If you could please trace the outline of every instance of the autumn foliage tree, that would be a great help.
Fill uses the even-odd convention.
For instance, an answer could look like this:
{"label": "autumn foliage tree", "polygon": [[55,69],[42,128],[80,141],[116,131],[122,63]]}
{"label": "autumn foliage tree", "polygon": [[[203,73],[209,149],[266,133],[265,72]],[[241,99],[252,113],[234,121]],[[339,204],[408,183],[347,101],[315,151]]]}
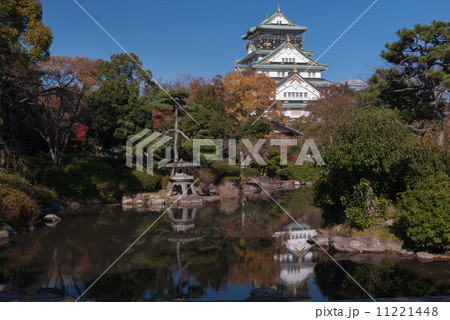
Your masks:
{"label": "autumn foliage tree", "polygon": [[209,81],[200,78],[192,80],[188,87],[190,95],[186,101],[188,104],[188,111],[191,116],[184,116],[181,123],[182,130],[188,135],[192,137],[196,136],[202,138],[208,138],[219,137],[224,138],[229,137],[232,125],[232,121],[228,118],[224,103],[221,98],[221,81],[223,77],[217,76]]}
{"label": "autumn foliage tree", "polygon": [[227,115],[233,119],[238,123],[248,120],[252,116],[259,116],[266,112],[271,118],[280,120],[284,118],[281,108],[281,103],[276,100],[276,84],[274,80],[261,73],[256,73],[250,70],[242,72],[231,72],[225,75],[221,81],[220,86],[222,98],[225,103],[225,108]]}
{"label": "autumn foliage tree", "polygon": [[323,140],[324,136],[330,134],[330,130],[336,127],[340,122],[354,120],[358,115],[359,105],[355,99],[355,92],[345,85],[341,85],[337,86],[329,86],[321,89],[321,97],[308,103],[308,109],[310,112],[310,117],[302,117],[295,120],[292,126],[310,138],[316,139],[318,143]]}
{"label": "autumn foliage tree", "polygon": [[40,69],[42,73],[42,86],[36,106],[32,107],[32,118],[29,122],[34,130],[36,130],[48,146],[51,157],[55,164],[60,164],[63,155],[70,139],[77,124],[80,124],[81,118],[85,110],[85,95],[88,90],[96,84],[95,73],[98,62],[88,58],[76,56],[75,58],[67,57],[52,57],[48,60],[40,64]]}

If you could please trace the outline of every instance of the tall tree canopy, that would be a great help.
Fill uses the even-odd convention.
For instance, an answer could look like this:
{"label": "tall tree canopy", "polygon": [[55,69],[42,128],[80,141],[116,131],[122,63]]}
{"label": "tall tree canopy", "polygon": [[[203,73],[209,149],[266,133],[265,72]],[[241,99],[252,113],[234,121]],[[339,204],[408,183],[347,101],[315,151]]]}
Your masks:
{"label": "tall tree canopy", "polygon": [[216,77],[210,81],[206,81],[202,78],[193,80],[188,86],[190,94],[188,101],[189,107],[189,112],[191,117],[187,116],[183,117],[181,125],[183,131],[191,137],[197,136],[203,138],[207,138],[220,137],[224,138],[229,136],[232,125],[231,121],[227,115],[224,103],[220,98],[220,94],[217,92],[219,87],[215,85],[220,78]]}
{"label": "tall tree canopy", "polygon": [[25,106],[37,97],[30,92],[35,92],[39,84],[39,77],[33,65],[34,62],[45,60],[49,55],[49,48],[52,41],[51,29],[42,23],[42,6],[40,1],[34,0],[1,0],[0,5],[0,169],[5,166],[7,156],[12,154],[23,148],[21,144],[29,139],[19,139],[25,132],[21,119],[26,115]]}
{"label": "tall tree canopy", "polygon": [[[411,122],[415,120],[433,120],[433,128],[442,143],[444,137],[443,132],[445,118],[449,115],[448,107],[450,83],[450,22],[433,21],[431,25],[416,24],[413,29],[404,29],[397,31],[399,41],[384,45],[386,49],[381,53],[381,57],[385,59],[390,65],[390,69],[379,69],[369,81],[370,87],[368,96],[374,104],[393,107],[404,111],[405,119]],[[431,123],[425,121],[422,130],[415,131],[424,131],[428,129],[426,125]]]}
{"label": "tall tree canopy", "polygon": [[35,61],[42,60],[49,56],[49,50],[52,40],[52,36],[50,28],[44,25],[42,21],[42,5],[40,1],[36,0],[2,0],[0,4],[0,52],[2,55],[6,53],[20,55],[24,56]]}
{"label": "tall tree canopy", "polygon": [[145,128],[151,128],[151,107],[147,102],[152,99],[149,93],[152,89],[151,71],[142,69],[142,64],[137,56],[131,52],[129,57],[126,53],[112,55],[109,61],[102,61],[99,65],[97,74],[98,84],[98,88],[91,93],[89,97],[89,105],[94,113],[95,121],[90,136],[94,144],[98,144],[107,147],[116,147],[123,143],[127,137]]}

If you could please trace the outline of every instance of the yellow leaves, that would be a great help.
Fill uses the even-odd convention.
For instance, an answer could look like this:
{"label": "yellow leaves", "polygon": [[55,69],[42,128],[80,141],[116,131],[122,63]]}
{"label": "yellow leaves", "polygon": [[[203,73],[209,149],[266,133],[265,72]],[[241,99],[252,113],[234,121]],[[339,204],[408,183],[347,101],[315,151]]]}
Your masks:
{"label": "yellow leaves", "polygon": [[227,74],[222,81],[223,98],[225,102],[225,108],[227,113],[230,117],[234,118],[236,122],[240,122],[252,116],[259,116],[269,109],[271,115],[281,118],[282,114],[279,103],[275,101],[276,93],[276,84],[274,80],[261,73],[256,73],[252,71],[244,71],[243,73],[233,72]]}
{"label": "yellow leaves", "polygon": [[46,26],[40,21],[35,21],[31,20],[28,25],[28,28],[25,33],[23,33],[22,37],[27,45],[27,53],[32,59],[39,60],[42,56],[46,57],[51,44],[53,38],[50,27]]}
{"label": "yellow leaves", "polygon": [[0,23],[0,43],[14,53],[27,55],[30,60],[41,60],[47,58],[49,54],[48,50],[52,41],[52,36],[50,28],[46,26],[42,23],[42,6],[40,1],[34,0],[2,0],[0,3],[0,11],[2,15],[2,23]]}

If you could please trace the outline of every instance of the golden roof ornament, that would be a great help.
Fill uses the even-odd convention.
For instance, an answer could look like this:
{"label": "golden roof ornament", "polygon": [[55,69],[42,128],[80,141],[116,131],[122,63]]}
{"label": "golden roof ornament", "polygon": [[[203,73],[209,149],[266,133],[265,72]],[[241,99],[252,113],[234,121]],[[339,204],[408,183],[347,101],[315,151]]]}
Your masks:
{"label": "golden roof ornament", "polygon": [[298,71],[296,67],[296,63],[294,61],[293,71],[294,73],[298,73]]}
{"label": "golden roof ornament", "polygon": [[288,34],[287,33],[286,38],[287,42],[290,42],[290,38]]}
{"label": "golden roof ornament", "polygon": [[277,12],[281,12],[281,10],[279,4],[277,4]]}
{"label": "golden roof ornament", "polygon": [[235,64],[235,68],[238,68],[238,61],[240,60],[236,60]]}
{"label": "golden roof ornament", "polygon": [[266,20],[268,17],[268,13],[266,11]]}

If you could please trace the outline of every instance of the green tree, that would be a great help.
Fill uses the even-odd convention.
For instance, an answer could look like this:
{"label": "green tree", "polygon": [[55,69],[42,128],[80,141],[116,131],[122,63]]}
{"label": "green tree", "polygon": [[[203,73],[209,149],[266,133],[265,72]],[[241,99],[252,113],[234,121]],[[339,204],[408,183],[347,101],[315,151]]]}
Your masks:
{"label": "green tree", "polygon": [[27,130],[23,128],[22,119],[27,115],[25,107],[36,99],[35,91],[39,83],[37,73],[32,63],[46,59],[49,55],[49,50],[52,40],[51,29],[42,23],[42,6],[40,1],[34,0],[2,0],[0,4],[0,168],[5,166],[7,156],[19,150],[22,142],[27,139],[18,138]]}
{"label": "green tree", "polygon": [[188,100],[188,109],[192,118],[188,116],[183,118],[181,121],[181,127],[184,132],[191,137],[198,136],[201,138],[225,138],[230,136],[232,125],[231,120],[227,115],[224,104],[218,93],[218,87],[214,83],[215,79],[211,82],[207,82],[202,79],[197,79],[193,81],[189,85],[190,96]]}
{"label": "green tree", "polygon": [[153,82],[151,78],[151,71],[142,69],[142,64],[137,56],[131,52],[129,57],[126,53],[112,55],[109,61],[103,61],[99,64],[97,73],[98,83],[98,89],[92,92],[88,98],[88,102],[93,112],[94,116],[93,129],[90,133],[90,137],[93,141],[93,143],[108,148],[113,148],[118,146],[124,142],[128,136],[138,132],[145,128],[151,128],[152,120],[152,115],[151,108],[148,103],[151,98],[149,94],[153,88]]}
{"label": "green tree", "polygon": [[[433,21],[431,25],[416,24],[413,29],[404,29],[397,31],[399,41],[384,45],[387,49],[383,51],[380,56],[390,64],[390,69],[379,69],[369,81],[370,85],[369,91],[361,96],[372,103],[399,109],[404,111],[406,120],[433,120],[433,129],[441,145],[444,141],[444,120],[448,114],[448,97],[450,86],[450,22]],[[408,127],[420,132],[432,130],[424,126],[420,129],[408,124]]]}
{"label": "green tree", "polygon": [[384,195],[389,198],[393,199],[397,193],[406,190],[405,176],[409,169],[410,162],[414,155],[417,143],[417,136],[407,129],[400,126],[395,122],[395,113],[389,110],[367,109],[361,109],[354,118],[342,120],[331,124],[324,129],[324,135],[322,139],[322,155],[326,165],[315,185],[315,201],[321,207],[337,214],[342,218],[343,208],[341,197],[351,197],[354,192],[354,188],[363,178],[370,182],[377,196]]}
{"label": "green tree", "polygon": [[52,36],[50,28],[44,25],[42,21],[42,5],[40,1],[36,0],[2,0],[0,7],[1,16],[0,17],[0,53],[3,60],[7,56],[13,55],[20,56],[24,62],[27,60],[38,61],[46,59],[49,55],[49,50],[52,40]]}
{"label": "green tree", "polygon": [[[181,134],[184,138],[188,140],[190,139],[184,132],[179,129],[179,114],[182,109],[186,112],[186,100],[189,96],[189,92],[185,90],[179,89],[171,89],[168,91],[161,90],[156,94],[157,102],[153,103],[153,108],[167,114],[169,120],[166,124],[166,129],[165,133],[173,132],[174,139],[173,143],[174,147],[173,146],[174,161],[179,161],[179,151],[178,147],[179,143],[179,134]],[[190,117],[194,120],[194,118]]]}

